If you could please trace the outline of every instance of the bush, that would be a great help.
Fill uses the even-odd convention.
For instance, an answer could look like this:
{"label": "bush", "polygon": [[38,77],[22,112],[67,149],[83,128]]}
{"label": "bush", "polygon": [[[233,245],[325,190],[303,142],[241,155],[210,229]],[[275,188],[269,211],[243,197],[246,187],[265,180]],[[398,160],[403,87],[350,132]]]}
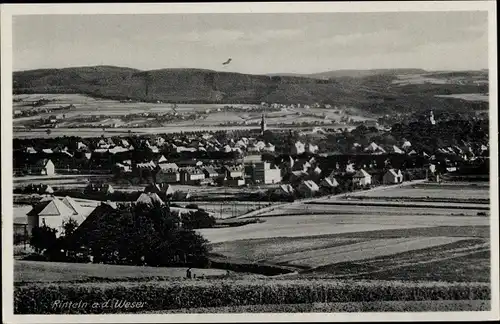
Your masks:
{"label": "bush", "polygon": [[[343,281],[305,280],[255,280],[251,281],[217,280],[203,281],[193,280],[189,281],[106,283],[82,283],[36,284],[30,283],[17,285],[14,290],[14,314],[96,313],[140,312],[186,308],[276,304],[295,304],[343,302],[400,301],[444,300],[488,300],[492,297],[489,284],[439,283],[422,283]],[[113,299],[144,303],[142,308],[131,309],[119,308],[94,308],[89,306],[97,302],[104,302]],[[54,304],[57,300],[86,303],[86,307],[70,308],[53,308]]]}

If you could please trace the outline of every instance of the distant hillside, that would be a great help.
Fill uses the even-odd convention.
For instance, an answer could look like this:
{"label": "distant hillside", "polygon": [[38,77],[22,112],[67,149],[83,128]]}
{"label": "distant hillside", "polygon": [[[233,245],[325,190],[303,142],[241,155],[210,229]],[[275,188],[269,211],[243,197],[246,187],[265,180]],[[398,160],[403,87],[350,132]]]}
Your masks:
{"label": "distant hillside", "polygon": [[278,73],[269,75],[276,76],[291,76],[323,79],[338,78],[346,77],[353,78],[360,78],[379,75],[393,75],[418,74],[427,73],[427,71],[420,69],[381,69],[359,70],[347,70],[337,70],[317,73],[311,74],[290,74],[284,73],[282,74]]}
{"label": "distant hillside", "polygon": [[[445,109],[461,109],[456,99],[450,107],[449,99],[433,97],[437,95],[463,93],[487,92],[487,85],[457,85],[453,84],[441,85],[427,84],[423,86],[415,85],[399,87],[392,83],[396,74],[409,73],[420,73],[421,70],[409,69],[402,70],[334,71],[316,75],[333,76],[324,81],[318,77],[254,75],[198,69],[166,69],[147,71],[111,66],[36,70],[14,72],[13,79],[14,93],[81,93],[96,97],[115,99],[132,99],[152,102],[159,101],[185,103],[252,103],[269,102],[292,103],[328,103],[336,105],[353,105],[371,112],[383,113],[413,109],[427,109],[432,106]],[[464,109],[471,109],[468,103],[464,103]]]}

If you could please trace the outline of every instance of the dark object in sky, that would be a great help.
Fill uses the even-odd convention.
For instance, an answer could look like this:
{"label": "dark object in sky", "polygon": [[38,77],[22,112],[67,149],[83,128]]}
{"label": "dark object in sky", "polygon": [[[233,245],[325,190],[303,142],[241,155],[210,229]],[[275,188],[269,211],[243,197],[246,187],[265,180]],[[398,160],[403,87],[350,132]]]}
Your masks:
{"label": "dark object in sky", "polygon": [[230,57],[226,62],[222,63],[222,65],[226,65],[230,63],[232,60]]}

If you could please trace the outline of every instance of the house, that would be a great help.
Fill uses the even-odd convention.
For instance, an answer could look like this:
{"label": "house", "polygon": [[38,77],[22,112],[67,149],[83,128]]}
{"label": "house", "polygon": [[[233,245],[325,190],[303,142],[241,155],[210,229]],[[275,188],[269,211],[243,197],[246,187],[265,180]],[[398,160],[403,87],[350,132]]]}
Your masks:
{"label": "house", "polygon": [[364,149],[365,152],[372,154],[382,154],[387,152],[382,148],[382,147],[378,145],[374,142],[371,142],[369,146]]}
{"label": "house", "polygon": [[310,143],[307,146],[307,152],[313,154],[317,153],[319,149],[317,145],[314,145]]}
{"label": "house", "polygon": [[245,179],[240,177],[236,178],[225,179],[224,184],[228,186],[236,187],[245,185]]}
{"label": "house", "polygon": [[260,162],[253,165],[252,180],[256,183],[271,184],[278,183],[282,181],[281,174],[281,170],[277,167],[272,165],[268,162]]}
{"label": "house", "polygon": [[115,170],[118,170],[120,172],[125,172],[123,173],[132,172],[131,166],[120,163],[116,163],[115,166]]}
{"label": "house", "polygon": [[37,174],[51,176],[55,174],[55,167],[53,163],[50,159],[44,159],[37,161],[37,162],[31,169],[31,173],[33,174]]}
{"label": "house", "polygon": [[346,165],[345,172],[348,173],[354,173],[357,171],[354,169],[354,165],[353,163],[349,163]]}
{"label": "house", "polygon": [[304,153],[305,151],[305,144],[299,141],[295,143],[294,144],[291,149],[291,154],[294,155],[299,155]]}
{"label": "house", "polygon": [[336,179],[332,176],[330,176],[321,180],[320,185],[321,187],[328,188],[334,188],[338,186],[339,184]]}
{"label": "house", "polygon": [[34,148],[30,146],[31,147],[27,147],[25,150],[26,153],[31,154],[36,154],[37,152]]}
{"label": "house", "polygon": [[180,172],[180,184],[196,185],[201,183],[201,181],[205,179],[205,175],[202,170],[198,168],[188,167],[187,168],[181,169]]}
{"label": "house", "polygon": [[136,204],[145,204],[151,206],[155,204],[164,205],[164,203],[158,195],[157,193],[141,193],[141,194],[137,200],[136,199]]}
{"label": "house", "polygon": [[239,165],[235,166],[224,165],[224,168],[225,178],[228,179],[244,178],[244,171],[243,167]]}
{"label": "house", "polygon": [[293,183],[295,183],[307,178],[308,178],[309,174],[305,171],[300,170],[298,171],[293,171],[291,172],[289,181]]}
{"label": "house", "polygon": [[390,169],[384,174],[383,179],[383,183],[386,184],[393,184],[402,183],[403,181],[403,175],[401,172],[401,170]]}
{"label": "house", "polygon": [[42,226],[46,225],[57,230],[56,236],[58,237],[62,234],[63,230],[62,226],[64,222],[65,222],[74,215],[74,211],[64,203],[57,198],[53,197],[52,198],[39,203],[33,206],[33,209],[27,214],[28,226],[28,233],[32,233],[33,228]]}
{"label": "house", "polygon": [[310,197],[314,196],[319,190],[319,186],[313,181],[311,180],[306,180],[301,182],[299,186],[298,185],[297,190],[302,196],[306,197]]}
{"label": "house", "polygon": [[263,149],[264,152],[275,152],[275,145],[271,144],[272,143],[267,143],[265,147]]}
{"label": "house", "polygon": [[97,184],[95,183],[91,183],[85,188],[85,192],[88,193],[96,193],[111,194],[114,192],[114,188],[109,184],[105,184],[101,183]]}
{"label": "house", "polygon": [[121,146],[116,146],[114,147],[109,149],[108,152],[112,154],[122,153],[123,152],[127,152],[128,150],[128,149]]}
{"label": "house", "polygon": [[404,151],[399,148],[395,145],[393,145],[392,148],[392,152],[398,154],[404,154]]}
{"label": "house", "polygon": [[214,167],[210,166],[205,166],[203,169],[203,173],[205,174],[205,178],[208,179],[214,179],[219,177],[220,175],[219,173]]}
{"label": "house", "polygon": [[164,163],[159,163],[158,166],[159,166],[161,170],[173,170],[178,171],[179,168],[177,164],[175,163],[168,163],[162,162]]}
{"label": "house", "polygon": [[359,170],[353,175],[352,180],[354,185],[363,187],[371,184],[372,176],[368,173],[363,169],[362,169],[360,170]]}
{"label": "house", "polygon": [[293,195],[295,191],[291,184],[282,184],[276,189],[275,189],[274,193],[281,196],[281,195],[286,196],[291,196]]}
{"label": "house", "polygon": [[403,145],[402,146],[403,149],[406,150],[410,148],[412,146],[410,142],[408,141],[404,141]]}
{"label": "house", "polygon": [[156,173],[155,177],[157,183],[175,183],[180,182],[180,172],[179,172],[177,167],[175,168],[164,168],[160,166],[160,170]]}
{"label": "house", "polygon": [[311,163],[309,161],[305,160],[298,160],[294,163],[292,171],[303,171],[307,172],[311,167]]}
{"label": "house", "polygon": [[167,160],[164,155],[160,155],[162,156],[157,157],[154,162],[159,165],[159,164],[163,163],[166,163],[167,161]]}
{"label": "house", "polygon": [[165,194],[165,195],[170,196],[174,194],[176,190],[170,185],[168,184],[161,184],[155,183],[157,184],[151,184],[145,187],[144,192],[144,193],[148,193]]}

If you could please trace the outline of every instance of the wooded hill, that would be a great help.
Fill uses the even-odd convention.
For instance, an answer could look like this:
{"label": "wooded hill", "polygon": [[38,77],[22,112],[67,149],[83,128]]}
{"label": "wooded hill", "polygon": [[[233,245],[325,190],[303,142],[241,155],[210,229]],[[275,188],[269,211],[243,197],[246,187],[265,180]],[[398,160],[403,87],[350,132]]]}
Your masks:
{"label": "wooded hill", "polygon": [[[461,111],[476,109],[487,109],[488,103],[468,102],[459,99],[439,98],[434,95],[465,93],[488,93],[488,86],[470,83],[462,84],[413,84],[401,86],[393,83],[397,76],[393,70],[373,70],[369,73],[359,73],[355,76],[335,76],[327,79],[314,77],[276,75],[255,75],[199,69],[167,69],[144,71],[127,68],[107,66],[73,68],[33,70],[14,72],[13,77],[14,94],[41,93],[75,93],[86,94],[94,97],[123,100],[130,99],[150,102],[203,103],[258,103],[262,102],[297,103],[326,103],[334,105],[350,105],[375,113],[384,113],[414,111],[431,109]],[[420,73],[420,70],[403,70],[402,74]],[[335,75],[327,71],[326,76]],[[487,72],[482,72],[487,80]]]}

